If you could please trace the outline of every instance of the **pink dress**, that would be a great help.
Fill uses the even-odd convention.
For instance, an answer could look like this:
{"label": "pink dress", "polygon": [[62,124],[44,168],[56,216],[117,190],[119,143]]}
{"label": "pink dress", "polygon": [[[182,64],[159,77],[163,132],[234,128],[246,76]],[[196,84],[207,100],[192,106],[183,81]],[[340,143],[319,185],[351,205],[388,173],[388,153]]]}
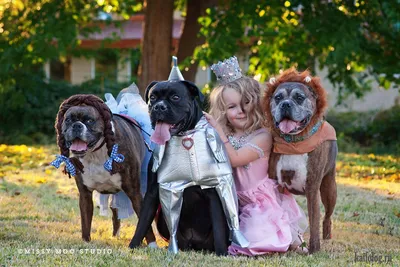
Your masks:
{"label": "pink dress", "polygon": [[256,135],[267,130],[263,129],[259,129],[244,139],[242,144],[234,144],[235,149],[245,146],[249,146],[259,153],[260,158],[244,166],[234,168],[234,174],[239,203],[239,212],[240,230],[251,244],[246,248],[242,248],[232,243],[228,250],[231,255],[246,255],[251,256],[265,254],[273,252],[286,252],[291,244],[302,244],[298,236],[303,234],[308,226],[308,221],[302,210],[298,205],[294,198],[289,192],[282,194],[277,189],[278,185],[276,181],[269,178],[267,173],[269,154],[264,154],[262,150],[257,146],[247,141]]}

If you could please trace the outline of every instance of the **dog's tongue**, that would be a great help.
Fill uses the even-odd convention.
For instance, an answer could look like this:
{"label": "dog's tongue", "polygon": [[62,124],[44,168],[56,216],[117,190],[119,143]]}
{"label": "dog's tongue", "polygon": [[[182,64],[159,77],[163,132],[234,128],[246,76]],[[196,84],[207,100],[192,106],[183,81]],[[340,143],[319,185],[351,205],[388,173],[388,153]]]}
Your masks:
{"label": "dog's tongue", "polygon": [[289,133],[296,128],[297,124],[297,122],[291,120],[285,119],[279,123],[279,128],[281,131],[282,132],[287,134],[288,133]]}
{"label": "dog's tongue", "polygon": [[154,132],[151,137],[151,141],[152,141],[160,145],[164,145],[171,137],[170,133],[170,129],[172,126],[173,125],[169,124],[162,122],[157,122],[155,126],[155,128]]}
{"label": "dog's tongue", "polygon": [[71,147],[70,148],[71,150],[76,151],[86,151],[87,149],[87,143],[79,139],[75,139],[72,143]]}

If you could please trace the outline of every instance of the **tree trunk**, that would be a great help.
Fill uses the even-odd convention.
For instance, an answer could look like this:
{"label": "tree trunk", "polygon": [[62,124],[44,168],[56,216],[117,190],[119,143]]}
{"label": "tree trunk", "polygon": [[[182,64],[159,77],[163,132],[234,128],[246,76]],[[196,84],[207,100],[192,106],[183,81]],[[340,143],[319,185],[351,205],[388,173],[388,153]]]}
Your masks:
{"label": "tree trunk", "polygon": [[[187,0],[187,13],[182,34],[180,38],[178,51],[177,56],[180,63],[188,57],[192,60],[193,53],[195,48],[205,42],[204,36],[199,36],[199,32],[202,26],[198,22],[198,18],[204,15],[207,8],[217,4],[218,0],[205,0],[201,1],[197,0]],[[194,82],[198,66],[198,62],[194,62],[194,64],[190,64],[189,71],[181,71],[185,79]]]}
{"label": "tree trunk", "polygon": [[147,86],[151,81],[158,80],[167,80],[171,67],[172,32],[173,22],[173,18],[174,0],[144,0],[145,14],[145,21],[143,27],[143,39],[141,48],[142,52],[138,75],[139,75],[138,84],[141,93],[143,96]]}

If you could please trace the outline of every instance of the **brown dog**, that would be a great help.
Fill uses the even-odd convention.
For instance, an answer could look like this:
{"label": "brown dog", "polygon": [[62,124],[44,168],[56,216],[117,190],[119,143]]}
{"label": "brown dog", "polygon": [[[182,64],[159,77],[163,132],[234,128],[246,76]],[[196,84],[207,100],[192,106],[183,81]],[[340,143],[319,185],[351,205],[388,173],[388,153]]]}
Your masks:
{"label": "brown dog", "polygon": [[[63,160],[66,164],[65,172],[74,177],[79,191],[79,202],[81,218],[82,239],[90,242],[90,233],[93,214],[93,205],[92,194],[93,190],[103,193],[113,194],[123,190],[131,201],[134,210],[139,216],[141,207],[142,197],[140,191],[140,172],[141,162],[144,156],[144,141],[139,129],[128,120],[113,114],[104,102],[95,95],[73,95],[62,103],[58,112],[55,126],[57,133],[57,141],[61,154],[53,164],[58,167]],[[120,227],[117,210],[112,208],[113,230],[113,236],[117,234]],[[156,242],[151,227],[146,236],[147,243]]]}
{"label": "brown dog", "polygon": [[323,222],[323,239],[331,239],[331,216],[334,210],[337,196],[335,174],[337,147],[335,129],[322,119],[327,106],[326,93],[322,87],[318,78],[310,76],[308,70],[300,73],[291,67],[276,78],[272,78],[267,85],[267,90],[263,100],[264,110],[267,122],[274,137],[274,144],[269,163],[269,177],[277,180],[281,187],[286,188],[292,193],[305,195],[307,199],[307,206],[310,228],[309,252],[312,253],[320,250],[319,223],[320,219],[319,198],[320,196],[325,209],[325,216]]}

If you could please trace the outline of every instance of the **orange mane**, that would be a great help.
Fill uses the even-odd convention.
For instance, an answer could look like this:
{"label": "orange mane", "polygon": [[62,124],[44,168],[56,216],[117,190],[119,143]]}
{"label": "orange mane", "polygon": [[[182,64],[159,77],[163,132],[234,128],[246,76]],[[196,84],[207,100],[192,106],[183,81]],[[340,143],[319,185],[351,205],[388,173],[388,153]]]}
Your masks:
{"label": "orange mane", "polygon": [[[295,82],[302,83],[306,85],[312,89],[314,94],[317,96],[316,103],[316,113],[314,114],[306,128],[299,135],[306,135],[317,122],[323,118],[325,112],[328,105],[326,91],[322,86],[318,77],[313,77],[308,70],[302,72],[298,72],[293,66],[292,68],[286,70],[277,77],[276,76],[276,81],[272,84],[269,82],[266,83],[266,91],[264,96],[261,102],[262,102],[263,113],[264,113],[266,122],[271,131],[277,133],[279,136],[279,130],[274,126],[273,117],[271,113],[270,106],[270,102],[275,91],[280,84],[287,82]],[[308,75],[311,79],[311,81],[307,83],[304,80]]]}

